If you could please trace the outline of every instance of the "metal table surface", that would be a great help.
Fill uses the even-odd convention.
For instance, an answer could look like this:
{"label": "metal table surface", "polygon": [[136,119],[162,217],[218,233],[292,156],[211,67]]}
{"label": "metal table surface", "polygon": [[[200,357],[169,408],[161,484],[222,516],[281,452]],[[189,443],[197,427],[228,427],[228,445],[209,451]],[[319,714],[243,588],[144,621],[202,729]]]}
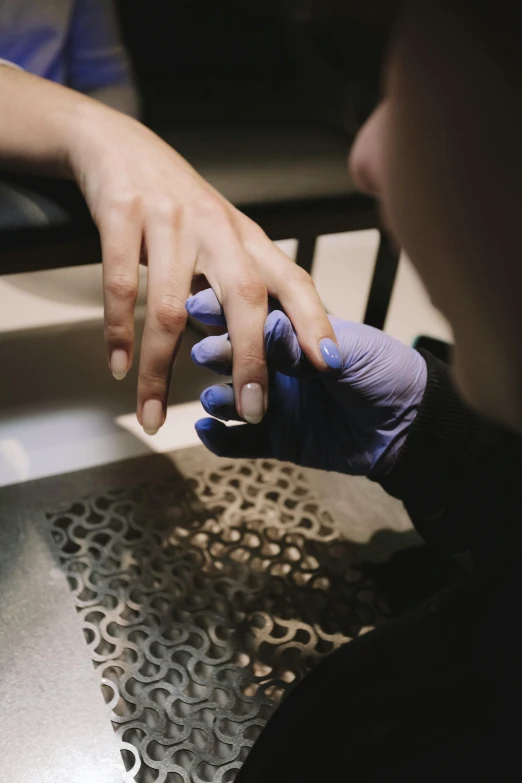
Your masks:
{"label": "metal table surface", "polygon": [[[0,782],[14,783],[230,783],[253,742],[284,693],[322,657],[390,614],[362,569],[356,542],[385,524],[401,542],[410,539],[410,524],[401,507],[368,481],[315,476],[283,464],[221,461],[197,447],[169,457],[158,455],[0,489],[0,697],[3,721],[0,736]],[[339,504],[329,507],[324,499],[335,488]]]}

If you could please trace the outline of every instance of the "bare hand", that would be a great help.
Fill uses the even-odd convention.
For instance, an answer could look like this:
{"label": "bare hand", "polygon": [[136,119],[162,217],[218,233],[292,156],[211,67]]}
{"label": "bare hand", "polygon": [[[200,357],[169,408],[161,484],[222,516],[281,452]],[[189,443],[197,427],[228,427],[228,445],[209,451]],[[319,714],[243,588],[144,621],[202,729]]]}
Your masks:
{"label": "bare hand", "polygon": [[224,310],[234,354],[234,387],[240,415],[252,423],[260,422],[268,406],[268,388],[263,339],[268,294],[277,298],[290,317],[306,355],[318,369],[327,369],[318,347],[321,339],[335,336],[312,280],[266,237],[263,231],[207,184],[181,156],[140,123],[91,103],[85,107],[81,133],[72,149],[71,164],[101,235],[103,257],[106,341],[110,368],[117,379],[124,377],[132,363],[134,347],[134,311],[138,290],[138,268],[140,261],[148,264],[147,314],[139,370],[137,416],[144,429],[152,435],[163,424],[171,370],[186,321],[186,304],[194,274],[206,276]]}

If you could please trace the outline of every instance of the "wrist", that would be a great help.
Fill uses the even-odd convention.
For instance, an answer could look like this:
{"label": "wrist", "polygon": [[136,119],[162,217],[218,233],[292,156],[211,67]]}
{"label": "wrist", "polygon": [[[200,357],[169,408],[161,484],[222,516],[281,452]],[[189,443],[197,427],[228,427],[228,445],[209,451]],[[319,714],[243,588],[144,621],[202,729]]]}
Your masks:
{"label": "wrist", "polygon": [[71,176],[70,148],[79,126],[79,107],[86,99],[78,93],[22,70],[1,65],[0,70],[0,88],[3,109],[10,122],[0,124],[0,161],[4,167],[14,171],[29,171],[50,176]]}
{"label": "wrist", "polygon": [[405,376],[411,379],[398,401],[398,405],[386,424],[382,424],[379,428],[381,447],[378,457],[368,475],[370,479],[381,483],[387,477],[394,472],[394,468],[400,459],[425,396],[428,377],[428,368],[425,358],[419,353],[411,349],[412,353],[405,371]]}
{"label": "wrist", "polygon": [[62,129],[64,156],[64,164],[68,175],[76,180],[82,190],[86,174],[93,162],[103,154],[104,145],[103,138],[103,127],[105,123],[105,116],[107,112],[111,113],[110,109],[98,102],[80,94],[78,99],[66,107],[59,119]]}
{"label": "wrist", "polygon": [[448,498],[457,491],[465,475],[473,466],[483,442],[487,442],[493,429],[474,414],[462,400],[455,389],[451,375],[447,367],[433,357],[427,352],[423,352],[428,365],[428,381],[419,410],[392,470],[378,479],[388,493],[403,500],[409,509],[425,516],[436,516],[448,504]]}

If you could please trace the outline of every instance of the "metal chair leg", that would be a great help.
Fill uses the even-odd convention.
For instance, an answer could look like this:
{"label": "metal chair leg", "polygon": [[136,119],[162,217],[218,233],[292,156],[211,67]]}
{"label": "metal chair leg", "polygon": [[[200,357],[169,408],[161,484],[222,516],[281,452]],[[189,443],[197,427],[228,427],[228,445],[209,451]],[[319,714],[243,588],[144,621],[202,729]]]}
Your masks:
{"label": "metal chair leg", "polygon": [[384,327],[397,274],[400,253],[393,248],[389,238],[384,232],[380,232],[380,241],[364,319],[365,324],[381,329]]}
{"label": "metal chair leg", "polygon": [[317,240],[317,235],[312,235],[310,236],[304,236],[298,239],[298,246],[296,258],[296,263],[311,275],[312,273],[315,252]]}

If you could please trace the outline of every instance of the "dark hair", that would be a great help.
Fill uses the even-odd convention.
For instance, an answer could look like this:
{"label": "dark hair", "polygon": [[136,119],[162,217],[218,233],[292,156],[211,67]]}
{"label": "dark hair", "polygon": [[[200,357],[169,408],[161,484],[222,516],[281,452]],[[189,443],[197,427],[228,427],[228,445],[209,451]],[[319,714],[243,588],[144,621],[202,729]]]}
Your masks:
{"label": "dark hair", "polygon": [[[445,5],[448,10],[463,17],[481,36],[486,44],[507,62],[521,64],[522,60],[522,46],[520,41],[519,4],[513,0],[497,0],[493,3],[489,0],[430,0],[434,4],[438,2]],[[320,17],[324,16],[339,20],[343,17],[347,20],[356,18],[368,24],[391,29],[393,22],[400,13],[402,9],[410,5],[415,5],[418,12],[426,0],[371,0],[285,0],[288,3],[307,8],[312,15]]]}
{"label": "dark hair", "polygon": [[454,9],[449,0],[445,0],[448,7],[464,16],[496,54],[500,56],[506,63],[520,67],[522,60],[522,48],[520,43],[519,4],[510,0],[497,0],[493,3],[482,0],[463,0]]}
{"label": "dark hair", "polygon": [[382,23],[394,15],[400,5],[400,0],[279,0],[279,4],[288,11],[295,15],[303,16],[308,15],[318,19],[323,18],[334,18],[338,19],[342,17],[359,20],[368,23]]}

